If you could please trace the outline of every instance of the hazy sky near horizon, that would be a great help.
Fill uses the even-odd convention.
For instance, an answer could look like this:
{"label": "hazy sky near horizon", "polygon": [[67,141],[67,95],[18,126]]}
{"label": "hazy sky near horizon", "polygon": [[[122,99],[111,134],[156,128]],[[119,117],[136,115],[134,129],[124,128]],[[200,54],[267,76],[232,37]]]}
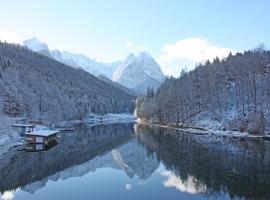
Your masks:
{"label": "hazy sky near horizon", "polygon": [[254,48],[260,43],[264,43],[266,47],[270,47],[270,1],[266,0],[185,0],[75,0],[25,0],[0,0],[0,39],[10,42],[21,42],[34,36],[48,45],[50,49],[57,49],[84,54],[99,61],[110,62],[124,59],[131,52],[148,51],[160,64],[164,72],[169,75],[178,76],[182,67],[192,68],[194,64],[216,56],[223,57],[230,51],[236,52]]}

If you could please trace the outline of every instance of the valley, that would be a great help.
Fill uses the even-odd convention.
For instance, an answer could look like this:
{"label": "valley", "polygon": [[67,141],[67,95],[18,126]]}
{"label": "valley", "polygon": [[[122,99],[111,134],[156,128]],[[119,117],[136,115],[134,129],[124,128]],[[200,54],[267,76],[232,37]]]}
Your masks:
{"label": "valley", "polygon": [[74,1],[56,0],[36,1],[2,0],[0,6],[0,200],[180,200],[270,200],[270,11],[270,0],[255,1],[199,0],[184,1],[174,0],[161,1],[129,0],[78,0]]}

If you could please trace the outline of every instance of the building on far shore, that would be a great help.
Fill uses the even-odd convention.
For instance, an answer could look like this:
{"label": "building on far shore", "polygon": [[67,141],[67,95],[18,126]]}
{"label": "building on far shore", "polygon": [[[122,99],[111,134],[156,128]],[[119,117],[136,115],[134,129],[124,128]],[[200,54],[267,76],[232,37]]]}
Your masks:
{"label": "building on far shore", "polygon": [[13,124],[12,126],[13,130],[14,130],[20,134],[21,136],[25,136],[27,134],[25,133],[33,132],[34,130],[35,125],[31,124],[22,124],[16,123],[18,124]]}
{"label": "building on far shore", "polygon": [[26,142],[29,144],[39,144],[48,145],[56,142],[57,138],[57,133],[60,131],[54,130],[41,130],[37,131],[31,132],[26,133]]}

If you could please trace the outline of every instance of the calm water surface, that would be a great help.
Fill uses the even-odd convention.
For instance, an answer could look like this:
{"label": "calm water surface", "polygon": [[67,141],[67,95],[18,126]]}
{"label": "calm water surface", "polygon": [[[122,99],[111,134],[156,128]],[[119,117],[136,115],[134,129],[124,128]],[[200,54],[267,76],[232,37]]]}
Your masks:
{"label": "calm water surface", "polygon": [[181,199],[270,199],[270,146],[269,142],[241,139],[225,138],[212,136],[192,135],[173,131],[130,124],[115,124],[92,127],[84,127],[78,131],[62,134],[58,145],[45,152],[32,152],[12,151],[0,158],[0,199],[6,199],[30,200],[35,199],[42,200],[63,199],[67,200],[94,199],[100,200],[105,199],[113,199],[117,200],[124,199],[162,199],[166,200]]}

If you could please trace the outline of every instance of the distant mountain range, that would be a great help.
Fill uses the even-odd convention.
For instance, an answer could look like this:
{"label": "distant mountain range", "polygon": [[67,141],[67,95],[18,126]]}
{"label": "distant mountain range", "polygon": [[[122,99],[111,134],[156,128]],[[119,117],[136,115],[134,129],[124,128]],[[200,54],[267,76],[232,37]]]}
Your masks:
{"label": "distant mountain range", "polygon": [[99,62],[94,59],[89,58],[82,54],[77,54],[66,51],[50,50],[48,46],[34,37],[23,42],[25,46],[34,51],[56,60],[67,65],[77,68],[81,68],[86,71],[96,76],[100,76],[101,75],[118,83],[130,89],[138,94],[144,94],[148,86],[155,88],[155,89],[161,84],[165,77],[158,63],[153,59],[151,55],[145,52],[139,53],[137,57],[133,54],[130,54],[124,61],[120,61],[111,63],[105,63]]}
{"label": "distant mountain range", "polygon": [[65,51],[53,50],[51,51],[45,43],[41,42],[36,38],[34,37],[23,42],[23,44],[32,50],[39,53],[54,59],[60,62],[76,68],[81,68],[86,71],[96,76],[101,75],[105,76],[109,78],[112,76],[114,70],[119,63],[118,62],[112,63],[107,64],[99,62],[93,59],[91,59],[81,54],[69,53],[71,52]]}

